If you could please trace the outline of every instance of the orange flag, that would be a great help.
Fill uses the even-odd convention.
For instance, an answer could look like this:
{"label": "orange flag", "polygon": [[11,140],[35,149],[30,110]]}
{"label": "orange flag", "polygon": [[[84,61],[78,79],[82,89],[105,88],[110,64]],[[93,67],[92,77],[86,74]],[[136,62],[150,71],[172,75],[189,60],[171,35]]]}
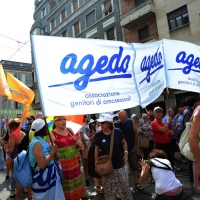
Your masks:
{"label": "orange flag", "polygon": [[8,84],[12,97],[7,99],[12,99],[12,100],[20,103],[29,105],[31,104],[33,100],[35,95],[34,92],[23,83],[9,73],[7,71],[6,74]]}
{"label": "orange flag", "polygon": [[7,81],[6,80],[6,79],[2,65],[2,63],[0,63],[0,95],[4,96],[8,96],[8,97],[12,98],[11,95],[8,85]]}
{"label": "orange flag", "polygon": [[34,116],[35,115],[31,105],[25,105],[24,108],[22,115],[22,122],[25,122],[27,117],[32,116]]}

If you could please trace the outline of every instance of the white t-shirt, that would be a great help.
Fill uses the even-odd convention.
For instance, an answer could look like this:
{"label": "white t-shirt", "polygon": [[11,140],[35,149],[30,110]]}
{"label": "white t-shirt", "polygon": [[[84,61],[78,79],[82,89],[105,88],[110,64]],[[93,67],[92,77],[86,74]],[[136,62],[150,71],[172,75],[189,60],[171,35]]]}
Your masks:
{"label": "white t-shirt", "polygon": [[[155,181],[155,192],[160,195],[161,194],[179,187],[182,186],[182,185],[178,179],[176,178],[175,173],[171,170],[167,170],[154,167],[151,167],[151,170],[153,178]],[[169,160],[166,159],[156,158],[157,160],[161,161],[161,162],[166,164],[172,168]],[[166,166],[160,163],[153,159],[150,160],[157,166],[163,167],[167,167]]]}

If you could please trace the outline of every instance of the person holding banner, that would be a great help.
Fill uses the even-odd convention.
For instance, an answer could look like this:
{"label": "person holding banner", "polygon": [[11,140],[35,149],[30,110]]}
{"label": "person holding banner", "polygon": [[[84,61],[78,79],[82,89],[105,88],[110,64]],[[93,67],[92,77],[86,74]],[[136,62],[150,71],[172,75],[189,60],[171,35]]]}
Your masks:
{"label": "person holding banner", "polygon": [[[65,177],[65,182],[62,186],[65,198],[67,200],[81,199],[83,196],[82,178],[81,173],[78,154],[77,142],[74,136],[72,129],[68,128],[66,128],[66,120],[65,116],[55,116],[54,119],[54,128],[52,132],[51,131],[51,135],[53,142],[57,145],[58,149],[58,153],[60,154],[60,161]],[[48,136],[47,139],[48,143],[50,142]]]}
{"label": "person holding banner", "polygon": [[32,130],[33,128],[35,133],[34,136],[35,136],[31,142],[29,146],[29,160],[30,164],[33,169],[33,180],[32,189],[33,199],[36,200],[48,200],[46,199],[53,200],[63,200],[65,199],[62,188],[61,184],[60,177],[56,169],[57,166],[55,164],[54,159],[57,160],[59,159],[59,155],[57,152],[58,147],[54,144],[49,145],[44,139],[47,135],[47,128],[43,119],[36,119],[32,124]]}

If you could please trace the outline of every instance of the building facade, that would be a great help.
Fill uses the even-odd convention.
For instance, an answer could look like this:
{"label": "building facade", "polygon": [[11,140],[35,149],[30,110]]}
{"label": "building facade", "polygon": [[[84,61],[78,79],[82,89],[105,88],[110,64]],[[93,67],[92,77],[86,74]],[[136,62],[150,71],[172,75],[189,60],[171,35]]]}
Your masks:
{"label": "building facade", "polygon": [[[121,19],[120,23],[123,28],[124,40],[128,43],[141,42],[139,43],[151,42],[163,39],[172,39],[190,42],[195,44],[200,45],[200,0],[153,0],[120,0],[121,10]],[[198,101],[200,97],[199,93],[197,93],[181,90],[169,89],[169,91],[165,90],[163,92],[158,99],[153,102],[147,106],[147,109],[152,109],[156,106],[160,106],[164,108],[173,107],[178,107],[182,106],[182,101],[185,97],[190,96],[194,96]],[[131,113],[140,113],[144,111],[138,105],[138,107],[131,109]]]}
{"label": "building facade", "polygon": [[158,36],[158,32],[156,20],[156,16],[154,2],[151,0],[121,0],[121,19],[120,23],[123,28],[124,35],[124,39],[127,43],[138,42],[142,43],[156,41],[159,39]]}
{"label": "building facade", "polygon": [[159,39],[172,39],[185,41],[200,45],[200,0],[175,0],[177,1],[171,0],[156,0],[154,2],[156,14],[156,18],[159,37]]}
{"label": "building facade", "polygon": [[[32,65],[28,63],[23,63],[11,61],[3,60],[1,60],[2,66],[4,70],[4,71],[6,75],[6,71],[7,71],[12,75],[22,82],[28,87],[31,88],[33,83],[32,72]],[[2,108],[15,109],[23,109],[24,105],[14,101],[10,100],[7,101],[7,98],[4,96],[2,96]]]}
{"label": "building facade", "polygon": [[[123,41],[122,29],[120,23],[120,13],[119,2],[114,0],[39,0],[35,0],[34,24],[32,26],[30,33],[33,34],[51,36],[66,37],[87,38],[113,40]],[[36,96],[33,106],[34,109],[40,109],[39,98],[36,84],[34,84],[34,88]],[[34,82],[36,83],[35,75],[34,77]]]}

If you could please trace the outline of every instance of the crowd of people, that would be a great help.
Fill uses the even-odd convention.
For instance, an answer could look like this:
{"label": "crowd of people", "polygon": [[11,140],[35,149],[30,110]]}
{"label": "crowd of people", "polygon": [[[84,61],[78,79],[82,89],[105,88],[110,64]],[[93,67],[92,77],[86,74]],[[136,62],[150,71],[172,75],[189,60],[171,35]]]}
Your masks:
{"label": "crowd of people", "polygon": [[[67,118],[64,116],[55,116],[54,121],[53,130],[49,133],[41,112],[36,117],[32,116],[27,118],[28,122],[26,127],[22,128],[20,120],[16,118],[9,122],[7,136],[0,140],[0,157],[3,157],[3,149],[6,153],[6,180],[10,180],[10,198],[15,197],[20,200],[22,191],[28,193],[28,200],[57,199],[78,200],[84,197],[89,199],[93,196],[87,191],[87,185],[89,184],[88,175],[94,179],[97,194],[103,195],[106,200],[120,199],[125,200],[133,199],[133,195],[129,184],[128,173],[132,171],[134,179],[134,187],[136,191],[143,191],[144,187],[139,183],[147,180],[150,174],[152,182],[155,183],[155,192],[154,199],[181,199],[184,192],[182,185],[175,175],[175,171],[180,170],[174,163],[174,156],[180,137],[184,130],[187,122],[193,120],[189,138],[191,149],[196,159],[193,163],[182,156],[182,162],[187,162],[189,167],[189,180],[194,182],[194,187],[200,190],[200,149],[197,142],[200,136],[200,106],[198,106],[194,97],[187,97],[184,101],[184,105],[176,110],[169,108],[164,115],[164,108],[157,106],[152,110],[142,113],[141,117],[134,113],[129,118],[125,110],[116,111],[113,115],[105,113],[99,115],[98,119],[95,118],[91,119],[89,115],[84,115],[83,120],[83,125],[78,134],[73,132],[71,128],[67,126]],[[20,152],[29,149],[29,158],[30,164],[33,170],[33,184],[28,188],[21,188],[13,177],[13,161]],[[113,170],[109,175],[104,176],[98,175],[97,167],[99,158],[106,155],[110,156]],[[61,166],[64,176],[64,183],[61,183],[60,177],[56,168],[58,160]],[[112,155],[109,155],[112,134],[114,138]],[[0,170],[5,170],[4,159],[0,161]],[[126,170],[128,164],[130,171]]]}

